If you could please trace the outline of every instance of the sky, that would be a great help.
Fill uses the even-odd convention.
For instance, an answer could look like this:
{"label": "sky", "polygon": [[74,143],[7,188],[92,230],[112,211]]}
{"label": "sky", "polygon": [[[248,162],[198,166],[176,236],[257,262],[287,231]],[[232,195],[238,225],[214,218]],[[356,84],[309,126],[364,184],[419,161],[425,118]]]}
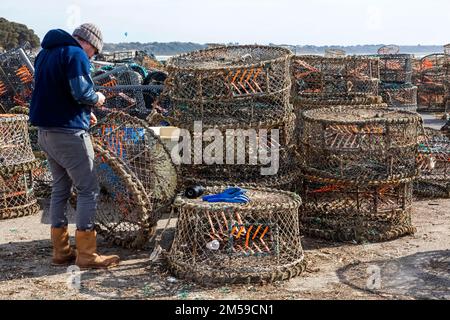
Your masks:
{"label": "sky", "polygon": [[267,0],[146,0],[109,0],[105,1],[83,0],[0,0],[0,17],[26,24],[36,32],[41,39],[49,29],[61,28],[71,32],[79,23],[90,22],[96,23],[102,29],[105,42],[169,42],[174,41],[204,43],[229,43],[252,44],[331,45],[395,44],[400,45],[442,45],[450,42],[450,0],[444,0]]}

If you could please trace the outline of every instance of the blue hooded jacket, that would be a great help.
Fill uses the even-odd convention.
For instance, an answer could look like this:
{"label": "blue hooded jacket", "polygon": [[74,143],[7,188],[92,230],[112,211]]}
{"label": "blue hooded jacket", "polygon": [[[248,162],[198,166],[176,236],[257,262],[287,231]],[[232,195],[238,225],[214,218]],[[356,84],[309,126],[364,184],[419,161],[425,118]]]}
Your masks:
{"label": "blue hooded jacket", "polygon": [[42,48],[35,61],[35,86],[30,107],[30,118],[32,125],[42,127],[89,130],[91,107],[96,104],[98,100],[90,73],[90,63],[87,55],[75,38],[65,31],[59,29],[49,31],[43,39]]}

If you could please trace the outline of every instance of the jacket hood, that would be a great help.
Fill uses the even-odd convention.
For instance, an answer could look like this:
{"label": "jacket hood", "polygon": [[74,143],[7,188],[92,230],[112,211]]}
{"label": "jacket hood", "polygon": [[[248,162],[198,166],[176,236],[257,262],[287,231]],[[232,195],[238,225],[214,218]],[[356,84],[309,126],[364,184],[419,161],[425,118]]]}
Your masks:
{"label": "jacket hood", "polygon": [[77,40],[68,33],[66,31],[59,29],[56,29],[49,31],[45,36],[42,42],[42,48],[45,49],[51,49],[56,47],[71,46],[81,47]]}

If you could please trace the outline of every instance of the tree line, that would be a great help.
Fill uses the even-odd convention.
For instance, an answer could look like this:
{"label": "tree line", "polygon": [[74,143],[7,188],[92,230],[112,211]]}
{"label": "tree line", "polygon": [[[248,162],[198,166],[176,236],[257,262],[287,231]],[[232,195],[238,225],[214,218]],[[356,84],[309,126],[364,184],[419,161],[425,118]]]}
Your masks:
{"label": "tree line", "polygon": [[33,30],[28,28],[26,25],[14,22],[8,21],[7,19],[0,17],[0,45],[3,49],[8,50],[22,46],[28,43],[30,44],[32,48],[36,48],[40,46],[40,40]]}

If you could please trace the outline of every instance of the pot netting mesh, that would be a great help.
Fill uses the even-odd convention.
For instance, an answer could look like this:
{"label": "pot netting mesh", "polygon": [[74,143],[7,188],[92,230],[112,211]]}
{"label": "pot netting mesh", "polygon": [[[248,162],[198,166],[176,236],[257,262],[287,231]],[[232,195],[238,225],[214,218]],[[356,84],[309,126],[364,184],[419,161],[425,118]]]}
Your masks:
{"label": "pot netting mesh", "polygon": [[9,167],[23,164],[34,161],[35,159],[31,146],[28,131],[28,116],[24,115],[0,114],[0,167]]}
{"label": "pot netting mesh", "polygon": [[[189,200],[181,196],[176,199],[174,206],[179,212],[179,216],[175,238],[168,256],[169,266],[177,276],[203,284],[248,283],[270,282],[289,279],[298,275],[305,269],[304,255],[300,240],[300,228],[298,220],[298,211],[301,201],[299,197],[292,193],[264,189],[250,188],[247,193],[251,200],[249,204],[227,204],[219,203],[213,204],[204,202],[200,199]],[[223,191],[223,187],[208,188],[206,193],[214,193]]]}

